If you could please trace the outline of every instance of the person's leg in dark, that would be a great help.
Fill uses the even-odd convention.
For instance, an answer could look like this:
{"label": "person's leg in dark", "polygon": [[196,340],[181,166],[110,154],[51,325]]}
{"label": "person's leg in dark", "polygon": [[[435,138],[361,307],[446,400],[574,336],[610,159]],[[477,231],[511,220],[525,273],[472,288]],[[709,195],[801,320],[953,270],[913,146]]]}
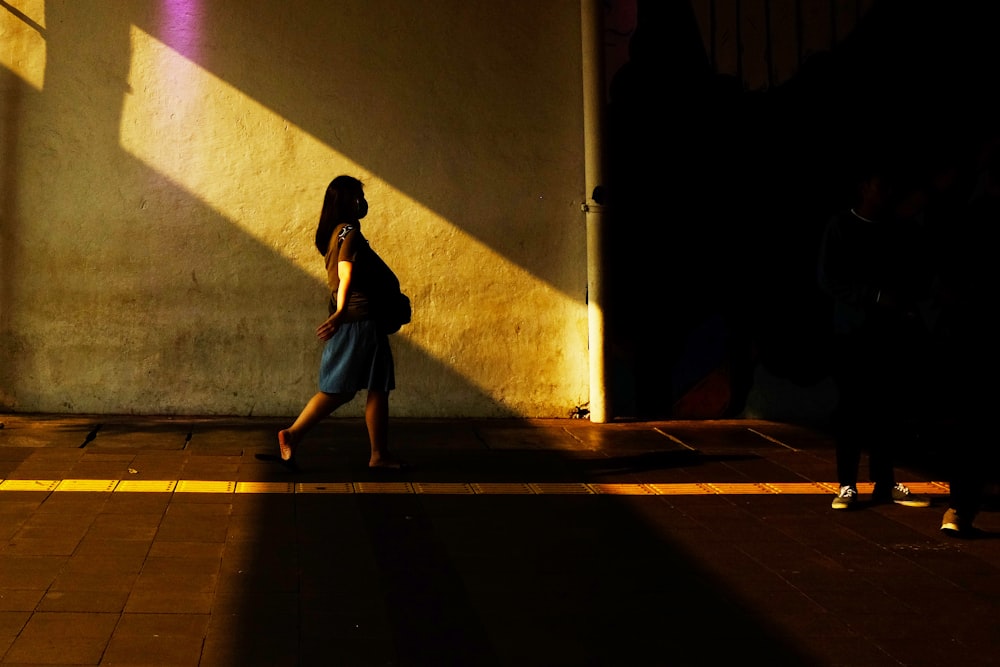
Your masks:
{"label": "person's leg in dark", "polygon": [[872,501],[876,503],[894,503],[911,507],[926,507],[930,505],[930,497],[912,493],[908,487],[896,480],[896,468],[903,450],[914,445],[916,405],[921,398],[919,394],[919,376],[926,361],[920,355],[919,341],[915,333],[906,328],[881,332],[874,338],[867,360],[869,368],[868,381],[865,386],[866,420],[871,424],[868,432],[869,476],[874,485]]}
{"label": "person's leg in dark", "polygon": [[354,393],[339,394],[322,392],[317,392],[308,402],[291,426],[278,432],[280,456],[283,461],[291,461],[294,457],[296,448],[302,439],[313,427],[339,407],[348,402],[354,397]]}
{"label": "person's leg in dark", "polygon": [[859,366],[855,363],[856,357],[843,345],[837,352],[834,380],[839,394],[833,420],[837,478],[839,489],[832,502],[832,509],[849,509],[855,506],[858,499],[857,485],[859,468],[862,455],[864,434],[863,403],[864,379]]}
{"label": "person's leg in dark", "polygon": [[838,400],[834,417],[834,431],[836,447],[837,479],[840,486],[856,486],[858,480],[859,468],[864,447],[866,423],[866,380],[863,367],[857,362],[857,357],[853,350],[845,348],[838,358],[834,378],[838,393]]}
{"label": "person's leg in dark", "polygon": [[389,423],[389,392],[373,390],[368,390],[365,412],[365,422],[368,430],[371,450],[369,464],[369,468],[380,468],[398,469],[408,467],[390,454],[388,439]]}
{"label": "person's leg in dark", "polygon": [[963,424],[953,426],[951,433],[954,439],[948,456],[949,494],[947,507],[942,519],[941,530],[947,534],[967,538],[975,533],[973,523],[982,505],[990,467],[989,457],[984,455],[982,433]]}

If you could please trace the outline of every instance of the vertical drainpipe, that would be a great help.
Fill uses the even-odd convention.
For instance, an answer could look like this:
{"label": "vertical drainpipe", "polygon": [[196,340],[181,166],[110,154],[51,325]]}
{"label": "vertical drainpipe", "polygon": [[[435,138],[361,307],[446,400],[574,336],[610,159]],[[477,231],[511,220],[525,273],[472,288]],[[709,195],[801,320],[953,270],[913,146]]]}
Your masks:
{"label": "vertical drainpipe", "polygon": [[604,129],[605,91],[602,0],[581,0],[583,97],[584,107],[585,189],[588,197],[582,207],[586,217],[587,233],[589,353],[589,380],[590,386],[589,409],[590,422],[605,423],[609,418],[607,387],[607,344],[605,336],[605,311],[606,305],[604,229],[605,205],[601,191],[605,190]]}

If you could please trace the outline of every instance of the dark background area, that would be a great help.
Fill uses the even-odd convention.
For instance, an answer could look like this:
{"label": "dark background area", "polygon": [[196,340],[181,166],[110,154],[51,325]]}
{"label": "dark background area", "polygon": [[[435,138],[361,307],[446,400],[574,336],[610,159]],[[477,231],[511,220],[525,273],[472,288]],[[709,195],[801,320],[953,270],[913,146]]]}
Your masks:
{"label": "dark background area", "polygon": [[[608,114],[610,334],[616,355],[631,370],[633,405],[618,405],[614,412],[632,411],[637,418],[730,417],[741,412],[757,364],[776,376],[806,387],[826,377],[830,305],[816,284],[815,265],[822,228],[832,212],[851,203],[853,175],[875,156],[888,156],[912,168],[914,175],[931,174],[942,155],[974,156],[997,135],[995,126],[998,52],[993,41],[1000,12],[994,2],[876,0],[849,33],[829,50],[809,56],[790,79],[763,90],[751,90],[738,76],[715,73],[688,0],[638,1],[637,26],[629,44],[629,60],[611,77]],[[721,395],[693,410],[680,399],[720,367],[725,379],[707,392]]]}

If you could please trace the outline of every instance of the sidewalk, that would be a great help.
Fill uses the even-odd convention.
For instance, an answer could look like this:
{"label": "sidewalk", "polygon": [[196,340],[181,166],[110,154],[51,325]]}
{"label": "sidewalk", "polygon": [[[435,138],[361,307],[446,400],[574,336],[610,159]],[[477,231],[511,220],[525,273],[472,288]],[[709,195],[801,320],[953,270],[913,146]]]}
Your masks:
{"label": "sidewalk", "polygon": [[991,507],[976,523],[988,533],[980,540],[954,540],[938,532],[947,486],[933,467],[918,461],[898,471],[898,480],[936,499],[929,510],[881,504],[849,512],[833,512],[833,445],[825,434],[792,425],[756,421],[652,422],[601,425],[582,420],[395,420],[391,426],[395,452],[416,466],[408,472],[368,471],[365,425],[358,419],[330,419],[312,434],[301,450],[298,474],[254,457],[275,452],[275,433],[285,420],[11,415],[0,415],[0,654],[1,665],[397,666],[603,666],[763,664],[871,666],[1000,665],[1000,513]]}

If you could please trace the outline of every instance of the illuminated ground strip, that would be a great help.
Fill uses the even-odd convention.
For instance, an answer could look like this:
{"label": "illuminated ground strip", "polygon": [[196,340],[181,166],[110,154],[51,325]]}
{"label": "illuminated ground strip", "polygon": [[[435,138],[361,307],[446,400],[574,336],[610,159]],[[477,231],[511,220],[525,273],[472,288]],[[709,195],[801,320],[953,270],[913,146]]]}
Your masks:
{"label": "illuminated ground strip", "polygon": [[[298,494],[330,493],[337,494],[413,494],[436,495],[646,495],[678,496],[701,495],[807,495],[836,493],[838,484],[827,482],[772,483],[766,482],[742,483],[584,483],[520,482],[457,483],[449,482],[249,482],[190,480],[110,480],[88,479],[42,480],[7,479],[0,481],[0,491],[87,492],[222,493],[240,493],[263,494],[269,493]],[[945,482],[906,482],[912,492],[929,495],[948,495],[950,486]],[[859,493],[872,493],[872,484],[859,483]]]}

